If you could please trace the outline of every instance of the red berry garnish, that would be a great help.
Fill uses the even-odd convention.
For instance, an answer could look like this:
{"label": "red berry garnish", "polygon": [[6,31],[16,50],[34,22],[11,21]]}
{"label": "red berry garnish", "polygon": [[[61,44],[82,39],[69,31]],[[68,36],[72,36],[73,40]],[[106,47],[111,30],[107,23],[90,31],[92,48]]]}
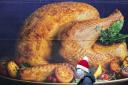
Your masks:
{"label": "red berry garnish", "polygon": [[103,80],[109,80],[109,75],[105,73],[103,73],[102,75],[101,73],[100,79]]}

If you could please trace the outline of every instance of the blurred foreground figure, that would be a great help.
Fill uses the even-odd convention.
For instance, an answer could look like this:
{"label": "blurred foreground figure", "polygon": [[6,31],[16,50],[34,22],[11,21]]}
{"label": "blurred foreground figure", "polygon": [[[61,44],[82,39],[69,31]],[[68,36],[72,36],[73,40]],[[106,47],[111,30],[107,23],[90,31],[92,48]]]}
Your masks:
{"label": "blurred foreground figure", "polygon": [[89,70],[88,57],[86,56],[84,56],[82,60],[79,61],[76,67],[76,75],[77,79],[76,77],[77,83],[77,85],[93,85],[93,84],[95,81],[95,79],[91,72]]}

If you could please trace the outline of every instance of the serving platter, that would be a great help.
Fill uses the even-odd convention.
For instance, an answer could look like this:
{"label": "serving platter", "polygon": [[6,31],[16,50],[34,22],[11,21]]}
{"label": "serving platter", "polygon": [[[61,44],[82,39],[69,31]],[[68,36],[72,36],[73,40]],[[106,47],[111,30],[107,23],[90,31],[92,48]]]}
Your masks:
{"label": "serving platter", "polygon": [[[6,80],[7,81],[19,83],[31,84],[38,85],[76,85],[76,83],[50,83],[40,82],[28,81],[16,79],[8,77],[1,75],[0,74],[0,78]],[[122,83],[127,82],[128,82],[128,78],[124,78],[124,79],[113,80],[109,81],[99,81],[95,82],[95,84],[93,85],[121,85]],[[125,84],[123,84],[123,85],[124,85]]]}

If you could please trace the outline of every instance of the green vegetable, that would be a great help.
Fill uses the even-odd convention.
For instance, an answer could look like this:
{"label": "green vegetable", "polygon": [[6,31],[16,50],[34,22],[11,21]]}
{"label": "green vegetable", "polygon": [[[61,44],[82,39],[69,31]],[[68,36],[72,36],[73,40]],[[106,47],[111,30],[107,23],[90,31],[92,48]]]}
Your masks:
{"label": "green vegetable", "polygon": [[31,66],[27,63],[24,63],[19,66],[22,68],[30,67]]}
{"label": "green vegetable", "polygon": [[119,43],[125,41],[125,37],[126,39],[128,36],[128,35],[120,34],[120,32],[123,26],[124,21],[120,21],[122,20],[118,21],[113,24],[106,30],[102,30],[100,36],[98,40],[98,43],[105,44],[103,45],[108,45],[116,43]]}

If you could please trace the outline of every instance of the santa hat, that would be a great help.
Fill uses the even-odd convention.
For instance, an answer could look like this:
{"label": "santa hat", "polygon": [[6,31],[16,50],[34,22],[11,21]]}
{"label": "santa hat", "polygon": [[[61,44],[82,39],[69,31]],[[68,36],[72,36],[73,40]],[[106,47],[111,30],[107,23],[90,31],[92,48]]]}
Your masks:
{"label": "santa hat", "polygon": [[76,68],[80,68],[80,69],[84,70],[84,71],[89,73],[89,68],[88,57],[86,56],[84,56],[82,60],[79,61]]}

